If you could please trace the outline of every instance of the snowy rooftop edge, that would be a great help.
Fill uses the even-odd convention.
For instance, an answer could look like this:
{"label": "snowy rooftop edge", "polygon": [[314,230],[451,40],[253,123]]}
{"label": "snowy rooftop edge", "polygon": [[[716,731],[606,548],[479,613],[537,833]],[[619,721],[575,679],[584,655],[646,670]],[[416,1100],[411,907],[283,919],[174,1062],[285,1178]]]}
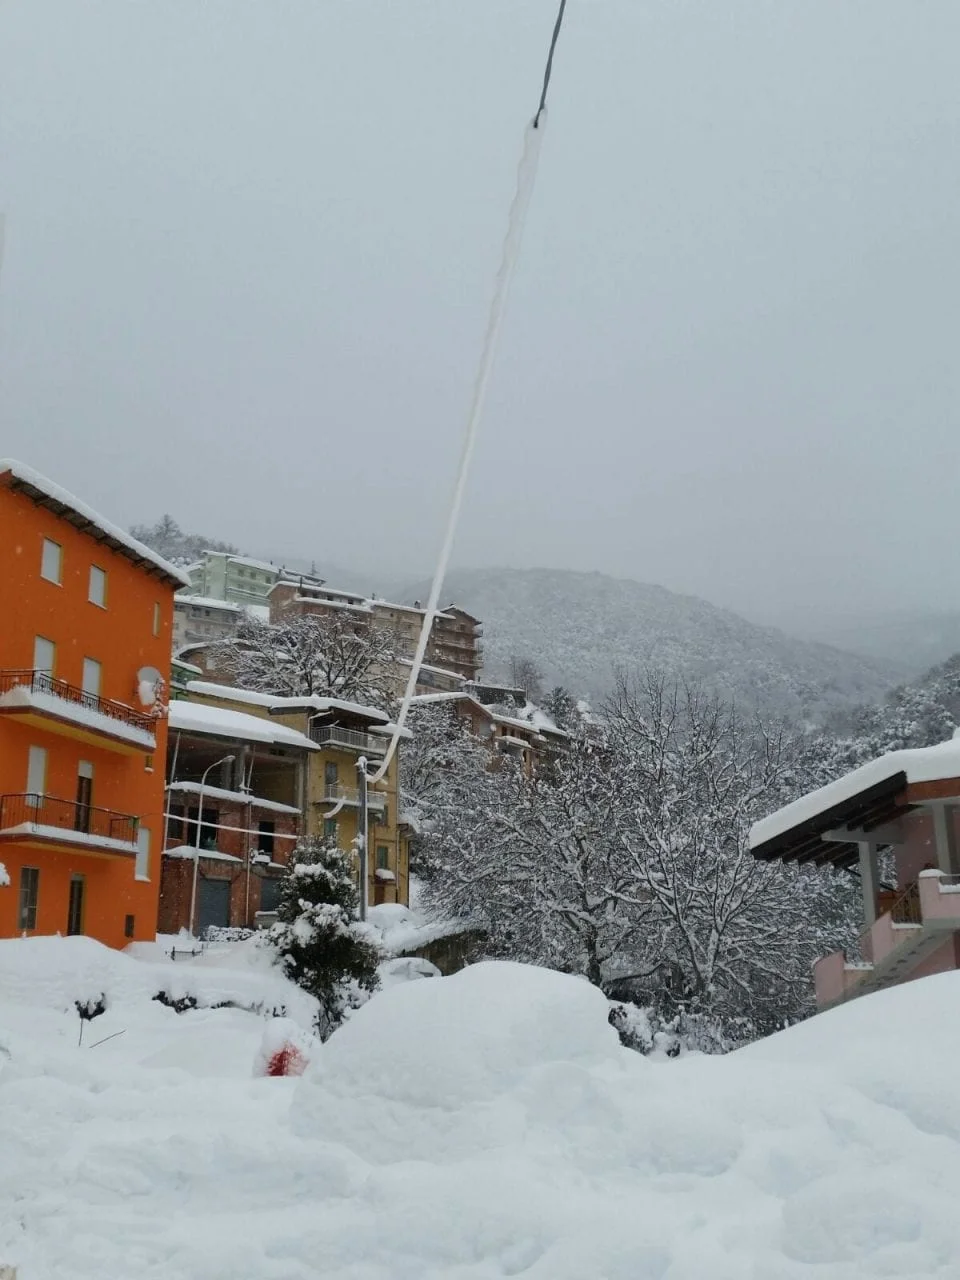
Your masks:
{"label": "snowy rooftop edge", "polygon": [[384,725],[389,724],[389,716],[376,708],[346,700],[316,695],[282,696],[200,680],[187,681],[188,691],[202,695],[247,703],[274,710],[293,710],[299,708],[308,708],[318,711],[340,710],[366,717]]}
{"label": "snowy rooftop edge", "polygon": [[262,717],[254,716],[228,708],[216,707],[184,700],[173,700],[169,707],[169,722],[171,730],[192,731],[223,737],[293,746],[314,751],[320,749],[307,736],[293,729]]}
{"label": "snowy rooftop edge", "polygon": [[960,776],[960,739],[954,739],[931,747],[907,749],[887,753],[819,789],[803,796],[755,823],[749,832],[749,847],[754,849],[858,795],[861,791],[889,780],[901,773],[906,774],[907,784],[938,781]]}
{"label": "snowy rooftop edge", "polygon": [[98,528],[111,539],[139,558],[148,561],[168,577],[186,587],[192,585],[188,576],[145,545],[102,516],[71,493],[32,468],[14,459],[4,458],[0,460],[0,475],[8,474],[38,490],[54,501],[61,503]]}
{"label": "snowy rooftop edge", "polygon": [[[206,785],[201,787],[205,798],[213,798],[245,804],[249,804],[255,807],[285,814],[300,815],[300,808],[247,793]],[[195,794],[200,793],[201,783],[187,781],[167,783],[167,790]]]}

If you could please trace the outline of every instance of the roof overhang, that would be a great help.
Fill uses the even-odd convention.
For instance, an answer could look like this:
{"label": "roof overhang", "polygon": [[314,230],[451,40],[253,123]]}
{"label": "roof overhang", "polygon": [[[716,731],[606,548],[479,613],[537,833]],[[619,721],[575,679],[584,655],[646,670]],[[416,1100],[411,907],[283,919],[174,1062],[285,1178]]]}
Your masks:
{"label": "roof overhang", "polygon": [[[910,797],[906,772],[899,771],[751,848],[754,857],[766,861],[776,860],[848,867],[857,861],[859,854],[858,842],[861,834],[879,829],[902,816],[910,808],[921,800]],[[850,834],[850,840],[841,839],[845,828]],[[887,843],[878,836],[878,843]]]}

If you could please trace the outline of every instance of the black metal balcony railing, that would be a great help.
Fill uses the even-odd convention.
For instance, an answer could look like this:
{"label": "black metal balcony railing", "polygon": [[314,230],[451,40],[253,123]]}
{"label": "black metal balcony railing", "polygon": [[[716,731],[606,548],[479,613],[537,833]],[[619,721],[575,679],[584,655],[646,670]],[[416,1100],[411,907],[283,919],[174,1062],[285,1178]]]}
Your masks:
{"label": "black metal balcony railing", "polygon": [[8,794],[0,796],[0,834],[26,824],[72,831],[135,845],[137,840],[138,819],[134,816],[50,796],[27,793],[23,794]]}
{"label": "black metal balcony railing", "polygon": [[55,677],[43,670],[0,670],[0,696],[17,688],[23,688],[33,693],[46,694],[84,709],[95,712],[150,735],[154,732],[154,720],[152,716],[138,711],[124,704],[100,697]]}

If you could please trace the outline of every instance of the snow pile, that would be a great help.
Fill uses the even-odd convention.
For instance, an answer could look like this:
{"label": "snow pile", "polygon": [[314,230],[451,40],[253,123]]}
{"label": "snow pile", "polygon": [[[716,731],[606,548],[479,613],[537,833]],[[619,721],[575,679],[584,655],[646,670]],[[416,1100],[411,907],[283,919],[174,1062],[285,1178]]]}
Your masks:
{"label": "snow pile", "polygon": [[232,1007],[265,1014],[284,1012],[306,1027],[311,1027],[316,1005],[312,998],[286,979],[276,965],[274,955],[256,939],[238,946],[210,949],[194,959],[173,963],[157,944],[137,944],[125,952],[117,952],[83,936],[0,940],[0,1003],[67,1011],[105,996],[107,1007],[121,1013],[161,996],[170,1006],[201,1008]]}
{"label": "snow pile", "polygon": [[[960,1240],[954,1227],[960,1186],[960,1129],[953,1077],[960,1050],[960,1020],[949,1015],[960,994],[960,974],[945,974],[866,998],[734,1054],[656,1062],[620,1047],[602,996],[582,980],[524,966],[490,963],[445,979],[407,983],[377,995],[319,1049],[302,1080],[249,1076],[264,1021],[235,1010],[200,1010],[178,1015],[152,1002],[152,1019],[95,1048],[76,1048],[76,1017],[12,1003],[0,976],[0,1262],[19,1265],[19,1280],[89,1280],[138,1274],[181,1280],[243,1275],[244,1280],[304,1280],[321,1272],[327,1280],[601,1280],[950,1280],[960,1273]],[[110,1010],[90,1027],[90,1039],[108,1031]]]}
{"label": "snow pile", "polygon": [[260,1077],[300,1076],[304,1073],[312,1055],[319,1042],[290,1019],[277,1017],[268,1021],[254,1062],[253,1075]]}

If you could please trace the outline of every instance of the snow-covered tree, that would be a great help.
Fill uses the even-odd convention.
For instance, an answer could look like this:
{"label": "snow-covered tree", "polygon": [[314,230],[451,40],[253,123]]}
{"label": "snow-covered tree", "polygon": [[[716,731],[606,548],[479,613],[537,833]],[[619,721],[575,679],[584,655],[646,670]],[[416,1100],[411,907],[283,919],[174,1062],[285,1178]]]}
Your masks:
{"label": "snow-covered tree", "polygon": [[389,709],[396,701],[395,637],[389,631],[358,621],[342,612],[295,618],[273,624],[248,616],[240,624],[234,636],[221,642],[214,650],[216,665],[225,669],[240,687],[285,696],[316,695],[334,697]]}
{"label": "snow-covered tree", "polygon": [[238,549],[231,544],[207,538],[202,535],[185,533],[176,521],[168,514],[164,514],[154,525],[134,525],[130,534],[165,558],[175,564],[188,564],[200,557],[205,549],[236,554]]}
{"label": "snow-covered tree", "polygon": [[317,1029],[322,1038],[327,1038],[341,1022],[346,1009],[377,988],[379,952],[371,940],[366,926],[356,921],[358,901],[355,870],[349,854],[315,836],[300,840],[281,886],[277,922],[269,933],[289,977],[320,1001]]}

